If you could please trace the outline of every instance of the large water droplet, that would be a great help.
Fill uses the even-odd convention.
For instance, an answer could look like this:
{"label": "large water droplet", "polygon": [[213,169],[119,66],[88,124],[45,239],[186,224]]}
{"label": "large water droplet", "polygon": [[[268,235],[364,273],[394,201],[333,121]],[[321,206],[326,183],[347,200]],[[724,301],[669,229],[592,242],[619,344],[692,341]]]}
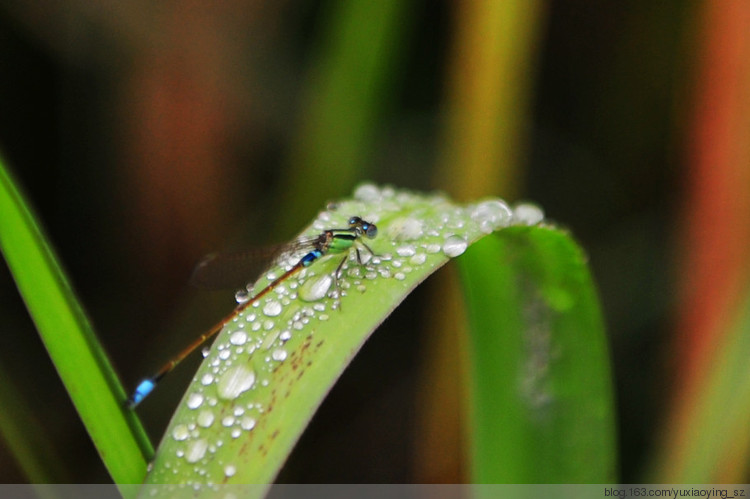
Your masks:
{"label": "large water droplet", "polygon": [[252,387],[256,379],[255,372],[245,365],[239,365],[227,370],[221,377],[218,383],[217,390],[218,396],[223,399],[230,400],[234,399],[239,395]]}
{"label": "large water droplet", "polygon": [[470,215],[473,220],[478,223],[482,232],[486,233],[490,233],[502,227],[506,226],[510,223],[512,216],[512,212],[506,203],[498,199],[490,199],[473,206],[470,210]]}
{"label": "large water droplet", "polygon": [[235,294],[235,299],[238,304],[242,304],[247,302],[251,297],[250,291],[246,290],[238,290]]}
{"label": "large water droplet", "polygon": [[187,439],[189,435],[189,430],[185,424],[179,424],[173,429],[172,433],[172,437],[177,441],[182,441]]}
{"label": "large water droplet", "polygon": [[400,218],[394,221],[389,225],[388,232],[389,238],[396,241],[405,241],[417,239],[423,235],[423,223],[418,219],[409,217],[407,218]]}
{"label": "large water droplet", "polygon": [[287,358],[288,354],[286,350],[282,349],[277,349],[272,352],[272,358],[277,361],[283,361]]}
{"label": "large water droplet", "polygon": [[230,343],[234,344],[235,345],[243,345],[247,340],[247,333],[243,331],[236,331],[231,335],[230,339]]}
{"label": "large water droplet", "polygon": [[439,244],[435,243],[432,243],[425,245],[425,248],[426,252],[432,254],[437,253],[440,251],[441,247]]}
{"label": "large water droplet", "polygon": [[256,420],[251,417],[247,416],[242,419],[240,424],[243,429],[246,430],[251,430],[255,427],[256,423]]}
{"label": "large water droplet", "polygon": [[232,477],[236,472],[236,467],[233,465],[229,465],[225,466],[224,471],[225,476],[230,477]]}
{"label": "large water droplet", "polygon": [[273,300],[269,300],[271,301],[266,302],[263,308],[263,312],[266,316],[273,317],[278,316],[282,310],[282,306],[280,302]]}
{"label": "large water droplet", "polygon": [[197,418],[197,422],[201,427],[206,428],[210,427],[213,423],[215,418],[213,411],[207,410],[202,410],[199,414]]}
{"label": "large water droplet", "polygon": [[368,202],[374,202],[378,201],[381,197],[381,192],[379,188],[375,185],[370,183],[360,184],[355,190],[354,193],[354,198],[361,201]]}
{"label": "large water droplet", "polygon": [[461,255],[466,249],[468,245],[466,240],[462,236],[453,235],[445,239],[443,246],[443,251],[446,256],[451,257],[455,257]]}
{"label": "large water droplet", "polygon": [[426,255],[423,253],[418,253],[416,254],[410,258],[410,263],[414,265],[419,265],[423,264],[426,260]]}
{"label": "large water droplet", "polygon": [[187,404],[188,408],[192,409],[196,409],[201,406],[204,400],[203,394],[197,393],[192,393],[187,400]]}
{"label": "large water droplet", "polygon": [[544,219],[544,211],[539,207],[530,203],[521,203],[514,206],[513,217],[513,222],[516,223],[526,225],[534,225],[540,222]]}
{"label": "large water droplet", "polygon": [[326,274],[314,279],[309,280],[299,289],[299,297],[303,300],[308,302],[317,301],[325,297],[331,287],[333,280],[332,276],[330,274]]}
{"label": "large water droplet", "polygon": [[396,249],[396,253],[400,256],[404,257],[411,256],[415,255],[416,251],[415,247],[412,245],[403,245]]}
{"label": "large water droplet", "polygon": [[208,443],[206,439],[199,439],[192,442],[188,447],[187,452],[185,456],[186,461],[190,463],[194,463],[198,461],[203,458],[208,447]]}

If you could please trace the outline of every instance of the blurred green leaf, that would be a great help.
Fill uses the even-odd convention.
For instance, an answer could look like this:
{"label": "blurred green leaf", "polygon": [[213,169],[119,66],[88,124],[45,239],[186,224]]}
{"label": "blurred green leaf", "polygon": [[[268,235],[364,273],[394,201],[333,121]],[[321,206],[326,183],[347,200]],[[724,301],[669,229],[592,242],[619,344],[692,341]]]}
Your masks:
{"label": "blurred green leaf", "polygon": [[321,200],[341,196],[363,177],[362,172],[380,122],[380,116],[397,69],[405,54],[402,46],[411,21],[412,2],[408,0],[352,0],[345,2],[330,2],[321,17],[320,32],[311,69],[307,79],[300,127],[290,155],[289,168],[281,213],[284,218],[280,226],[285,227],[300,223],[299,214],[311,213]]}
{"label": "blurred green leaf", "polygon": [[563,231],[541,226],[507,228],[482,239],[458,260],[464,284],[470,327],[470,370],[472,483],[616,483],[616,442],[610,366],[603,325],[595,290],[582,252]]}
{"label": "blurred green leaf", "polygon": [[0,247],[23,299],[58,372],[104,463],[117,484],[141,482],[145,473],[147,457],[153,452],[144,431],[136,417],[122,408],[125,394],[64,274],[32,213],[2,163],[0,165]]}

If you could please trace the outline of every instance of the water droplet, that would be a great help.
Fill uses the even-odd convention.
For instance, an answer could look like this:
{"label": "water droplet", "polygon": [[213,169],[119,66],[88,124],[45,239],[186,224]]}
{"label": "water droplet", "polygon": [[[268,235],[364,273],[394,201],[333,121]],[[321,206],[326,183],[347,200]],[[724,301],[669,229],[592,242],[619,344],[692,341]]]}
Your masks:
{"label": "water droplet", "polygon": [[212,411],[205,409],[200,412],[197,418],[197,422],[201,427],[206,428],[210,427],[214,421],[214,414]]}
{"label": "water droplet", "polygon": [[401,272],[396,272],[398,273],[394,274],[394,278],[398,280],[404,280],[405,278],[405,274]]}
{"label": "water droplet", "polygon": [[355,190],[354,193],[354,198],[361,201],[368,202],[374,202],[378,201],[381,197],[381,192],[379,188],[375,185],[370,183],[360,184]]}
{"label": "water droplet", "polygon": [[415,247],[412,245],[405,245],[396,249],[396,253],[400,256],[405,257],[409,256],[413,256],[416,252]]}
{"label": "water droplet", "polygon": [[265,320],[263,324],[263,328],[267,331],[268,331],[274,328],[275,324],[272,320]]}
{"label": "water droplet", "polygon": [[207,373],[203,375],[201,379],[201,383],[205,386],[210,385],[214,380],[213,374]]}
{"label": "water droplet", "polygon": [[453,235],[445,239],[443,246],[443,251],[446,256],[451,257],[455,257],[463,254],[466,249],[468,245],[466,240],[462,236]]}
{"label": "water droplet", "polygon": [[226,349],[219,352],[219,358],[222,360],[227,360],[231,355],[231,351]]}
{"label": "water droplet", "polygon": [[253,418],[248,416],[245,416],[241,421],[240,426],[245,430],[252,430],[255,426],[257,421]]}
{"label": "water droplet", "polygon": [[303,301],[311,302],[320,300],[326,296],[333,282],[333,277],[329,274],[325,274],[316,279],[310,279],[299,289],[299,296]]}
{"label": "water droplet", "polygon": [[426,252],[432,254],[437,253],[440,251],[441,247],[439,244],[435,243],[430,243],[432,244],[427,244],[425,247]]}
{"label": "water droplet", "polygon": [[327,321],[329,318],[328,314],[320,314],[318,317],[319,320],[323,321]]}
{"label": "water droplet", "polygon": [[187,404],[188,408],[192,409],[196,409],[201,406],[204,400],[203,394],[197,393],[192,393],[187,400]]}
{"label": "water droplet", "polygon": [[222,425],[225,427],[229,427],[233,425],[235,421],[235,419],[233,416],[229,415],[230,416],[225,416],[222,420]]}
{"label": "water droplet", "polygon": [[229,465],[225,466],[224,471],[225,476],[230,477],[232,477],[236,472],[236,467],[233,465]]}
{"label": "water droplet", "polygon": [[236,331],[231,335],[230,339],[230,343],[234,344],[235,345],[243,345],[247,340],[247,333],[244,331]]}
{"label": "water droplet", "polygon": [[423,264],[426,260],[426,255],[423,253],[417,253],[410,259],[410,263],[414,265],[419,265]]}
{"label": "water droplet", "polygon": [[242,304],[247,302],[251,297],[250,293],[248,290],[242,289],[244,290],[240,290],[236,291],[235,295],[235,299],[238,304]]}
{"label": "water droplet", "polygon": [[235,407],[233,414],[238,417],[245,413],[243,408],[238,406],[239,407]]}
{"label": "water droplet", "polygon": [[288,354],[286,350],[282,349],[277,349],[272,352],[272,358],[277,361],[284,361],[287,357]]}
{"label": "water droplet", "polygon": [[182,441],[187,439],[189,435],[189,430],[185,424],[179,424],[173,429],[172,433],[172,437],[177,441]]}
{"label": "water droplet", "polygon": [[282,305],[277,301],[271,300],[266,302],[263,308],[263,312],[266,316],[273,317],[277,316],[281,313],[282,309]]}
{"label": "water droplet", "polygon": [[210,347],[206,346],[201,349],[201,354],[203,358],[206,358],[210,353]]}
{"label": "water droplet", "polygon": [[516,223],[524,225],[534,225],[540,222],[544,219],[544,214],[542,208],[530,203],[521,203],[514,206],[513,221]]}
{"label": "water droplet", "polygon": [[423,223],[418,219],[409,217],[407,218],[399,218],[391,223],[388,229],[388,235],[391,240],[398,241],[405,241],[417,239],[423,235]]}
{"label": "water droplet", "polygon": [[293,336],[291,335],[291,331],[287,330],[285,330],[281,332],[279,336],[279,339],[285,342],[292,338],[291,337]]}
{"label": "water droplet", "polygon": [[255,372],[245,365],[239,365],[227,370],[221,377],[218,383],[217,392],[219,397],[226,400],[234,399],[239,395],[252,387],[256,380]]}
{"label": "water droplet", "polygon": [[235,439],[241,436],[241,430],[238,428],[236,428],[232,430],[231,433],[232,438],[236,438]]}
{"label": "water droplet", "polygon": [[199,439],[192,442],[188,447],[187,452],[185,456],[186,461],[190,463],[194,463],[198,461],[203,458],[208,447],[208,443],[206,439]]}
{"label": "water droplet", "polygon": [[471,219],[480,224],[480,230],[485,233],[489,233],[502,227],[506,226],[510,223],[512,216],[512,212],[506,203],[499,199],[491,199],[478,203],[472,207],[470,213]]}

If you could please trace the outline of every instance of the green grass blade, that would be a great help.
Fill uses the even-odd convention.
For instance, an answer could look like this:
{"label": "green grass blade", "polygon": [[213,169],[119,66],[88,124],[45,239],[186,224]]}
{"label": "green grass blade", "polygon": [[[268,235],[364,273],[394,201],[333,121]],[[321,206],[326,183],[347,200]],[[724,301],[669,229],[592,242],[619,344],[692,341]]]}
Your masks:
{"label": "green grass blade", "polygon": [[471,431],[472,481],[478,483],[613,483],[617,480],[613,399],[608,352],[597,297],[582,252],[564,232],[546,227],[511,227],[484,238],[458,260],[464,284],[470,327]]}
{"label": "green grass blade", "polygon": [[[334,299],[320,296],[314,287],[329,279],[343,258],[339,254],[318,262],[273,292],[224,329],[197,373],[162,440],[147,483],[271,483],[302,432],[328,391],[372,332],[419,282],[486,232],[509,223],[511,211],[500,201],[490,200],[463,209],[442,198],[366,185],[356,190],[355,199],[337,202],[334,211],[323,212],[304,235],[315,235],[325,228],[344,227],[349,216],[357,215],[378,224],[379,236],[366,242],[377,255],[362,268],[352,254],[338,284],[346,294],[336,309]],[[267,276],[255,285],[255,292],[269,282]],[[172,491],[160,488],[154,492],[168,495]],[[282,269],[272,269],[277,277]]]}
{"label": "green grass blade", "polygon": [[116,483],[140,483],[145,473],[147,455],[152,452],[144,431],[133,414],[123,411],[122,404],[125,398],[125,393],[99,344],[94,337],[93,331],[40,228],[4,166],[0,162],[0,247],[18,288],[55,366],[108,470]]}

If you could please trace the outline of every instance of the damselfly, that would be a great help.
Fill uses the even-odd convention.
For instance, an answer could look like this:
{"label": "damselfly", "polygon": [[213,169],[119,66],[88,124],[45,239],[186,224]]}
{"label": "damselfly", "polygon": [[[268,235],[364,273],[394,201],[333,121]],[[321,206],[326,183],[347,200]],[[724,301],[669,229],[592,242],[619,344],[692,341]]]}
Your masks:
{"label": "damselfly", "polygon": [[[349,252],[353,247],[356,252],[357,259],[361,264],[361,257],[355,242],[374,255],[373,251],[360,239],[364,236],[371,239],[377,236],[377,226],[356,216],[349,218],[349,227],[344,229],[329,229],[312,238],[296,240],[280,249],[280,253],[297,252],[307,252],[292,267],[256,294],[236,307],[234,311],[228,315],[186,347],[176,356],[165,364],[153,376],[143,379],[126,402],[127,407],[134,408],[153,391],[158,382],[180,362],[206,341],[217,334],[223,327],[251,305],[255,303],[293,275],[312,264],[325,255],[347,252],[347,256],[339,264],[334,274],[334,279],[337,283],[344,264],[349,256]],[[210,272],[216,261],[214,257],[209,256],[196,267],[194,278]]]}

